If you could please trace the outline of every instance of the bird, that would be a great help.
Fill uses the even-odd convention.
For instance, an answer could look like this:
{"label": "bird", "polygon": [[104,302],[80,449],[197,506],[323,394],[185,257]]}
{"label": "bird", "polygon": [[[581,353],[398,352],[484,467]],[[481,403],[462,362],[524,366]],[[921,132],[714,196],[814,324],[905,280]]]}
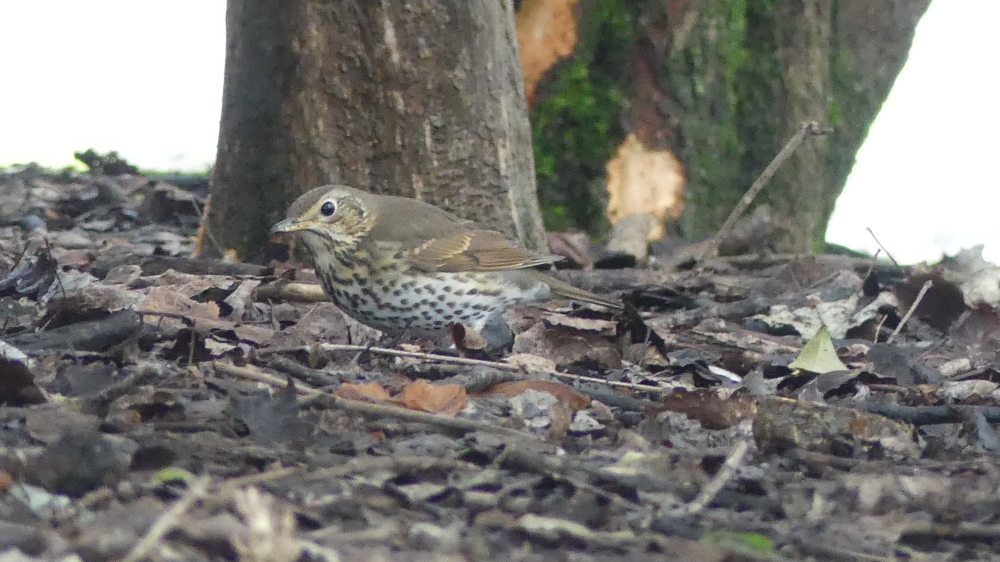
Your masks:
{"label": "bird", "polygon": [[495,333],[514,338],[501,313],[520,303],[545,301],[557,296],[621,311],[621,304],[578,288],[533,268],[562,260],[561,256],[539,253],[515,245],[497,231],[486,229],[430,204],[411,198],[375,194],[344,185],[323,185],[304,193],[290,205],[285,219],[272,226],[272,234],[295,235],[301,240],[324,290],[338,308],[352,318],[395,338],[405,335],[424,337],[443,335],[456,323],[482,334]]}

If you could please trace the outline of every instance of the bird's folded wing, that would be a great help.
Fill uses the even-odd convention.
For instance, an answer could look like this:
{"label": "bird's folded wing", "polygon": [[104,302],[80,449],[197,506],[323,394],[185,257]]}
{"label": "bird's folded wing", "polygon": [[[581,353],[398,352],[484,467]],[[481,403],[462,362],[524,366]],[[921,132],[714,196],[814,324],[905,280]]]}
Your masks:
{"label": "bird's folded wing", "polygon": [[444,236],[432,239],[410,250],[409,257],[413,266],[426,271],[452,272],[475,271],[488,271],[526,268],[544,264],[551,264],[563,258],[559,256],[542,254],[514,246],[498,232],[486,230],[469,230],[461,229]]}

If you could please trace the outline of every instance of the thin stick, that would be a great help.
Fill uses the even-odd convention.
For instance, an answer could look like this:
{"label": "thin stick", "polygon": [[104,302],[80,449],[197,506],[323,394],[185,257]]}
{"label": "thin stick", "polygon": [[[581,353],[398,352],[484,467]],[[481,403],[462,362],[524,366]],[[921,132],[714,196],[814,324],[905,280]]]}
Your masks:
{"label": "thin stick", "polygon": [[137,562],[145,558],[164,536],[172,530],[187,511],[200,499],[206,495],[210,478],[205,475],[191,483],[190,487],[186,494],[178,500],[168,509],[162,513],[146,534],[133,548],[129,554],[122,562]]}
{"label": "thin stick", "polygon": [[[412,358],[451,364],[489,367],[504,371],[518,373],[526,371],[521,367],[508,363],[442,355],[419,352],[377,347],[370,347],[359,345],[335,344],[318,344],[318,348],[324,351],[365,351],[375,354]],[[633,383],[610,381],[601,378],[570,374],[552,370],[540,369],[529,369],[529,371],[540,373],[563,379],[594,383],[603,385],[650,392],[671,393],[673,390]]]}
{"label": "thin stick", "polygon": [[736,471],[742,464],[749,447],[749,440],[744,440],[737,444],[715,476],[701,490],[694,500],[677,510],[677,515],[691,515],[701,512],[718,494],[733,477]]}
{"label": "thin stick", "polygon": [[923,284],[921,289],[918,293],[914,301],[896,328],[886,341],[886,343],[892,343],[896,337],[913,314],[927,292],[933,285],[933,281],[929,280]]}
{"label": "thin stick", "polygon": [[897,262],[891,254],[884,246],[875,235],[873,231],[870,227],[866,227],[866,229],[875,242],[876,242],[881,250],[885,252],[887,256],[892,262],[895,266],[900,267],[899,263]]}
{"label": "thin stick", "polygon": [[882,314],[875,328],[873,340],[873,343],[878,343],[878,337],[885,322],[888,318],[888,314]]}
{"label": "thin stick", "polygon": [[759,193],[768,183],[780,167],[803,142],[807,136],[816,136],[826,134],[829,130],[820,128],[818,122],[813,121],[803,123],[800,128],[790,139],[752,184],[707,246],[697,261],[701,263],[710,258],[717,256],[720,243],[730,235],[736,223]]}
{"label": "thin stick", "polygon": [[[431,413],[407,409],[398,405],[386,405],[346,399],[311,388],[300,388],[296,384],[296,390],[313,398],[325,406],[369,417],[391,417],[417,423],[421,423],[456,431],[465,432],[481,431],[513,438],[519,438],[538,441],[539,437],[531,434],[489,423],[468,419],[447,417]],[[212,367],[223,373],[247,378],[268,384],[278,388],[283,388],[288,384],[279,378],[265,373],[220,362],[214,362]]]}

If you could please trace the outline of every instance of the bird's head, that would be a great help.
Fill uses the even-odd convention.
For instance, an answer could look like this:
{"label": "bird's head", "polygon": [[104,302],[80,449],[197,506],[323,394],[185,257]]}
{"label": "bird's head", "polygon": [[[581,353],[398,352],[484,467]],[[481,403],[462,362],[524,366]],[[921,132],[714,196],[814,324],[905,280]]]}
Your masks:
{"label": "bird's head", "polygon": [[307,245],[319,244],[338,246],[354,245],[371,230],[374,215],[366,202],[368,198],[364,192],[350,187],[338,185],[328,185],[313,189],[297,198],[289,208],[287,218],[274,225],[270,231],[274,234],[299,234]]}

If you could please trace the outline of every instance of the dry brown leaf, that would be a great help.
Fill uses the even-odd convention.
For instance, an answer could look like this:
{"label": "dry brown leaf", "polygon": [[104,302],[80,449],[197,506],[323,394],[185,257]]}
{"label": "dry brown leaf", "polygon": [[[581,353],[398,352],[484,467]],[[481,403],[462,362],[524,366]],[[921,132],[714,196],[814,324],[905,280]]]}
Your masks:
{"label": "dry brown leaf", "polygon": [[572,53],[577,41],[577,26],[573,8],[580,0],[525,0],[521,5],[515,18],[521,70],[524,80],[526,97],[530,106],[538,82],[549,68],[559,60]]}
{"label": "dry brown leaf", "polygon": [[548,393],[574,410],[579,410],[588,406],[590,402],[590,398],[574,390],[565,384],[552,381],[532,380],[500,383],[484,391],[485,394],[499,394],[512,397],[516,396],[529,389]]}
{"label": "dry brown leaf", "polygon": [[192,297],[212,288],[228,288],[239,282],[228,275],[217,275],[195,274],[180,272],[173,269],[167,269],[164,273],[146,278],[157,286],[166,286],[186,296]]}
{"label": "dry brown leaf", "polygon": [[[136,308],[144,311],[161,312],[171,314],[178,314],[193,320],[201,320],[218,321],[220,314],[220,309],[217,303],[211,301],[204,303],[197,302],[170,287],[164,286],[157,286],[151,288],[143,301],[138,304]],[[174,324],[180,325],[180,321],[173,318],[150,318],[146,321],[157,322],[162,321],[165,325]]]}
{"label": "dry brown leaf", "polygon": [[379,383],[373,382],[362,384],[345,383],[340,386],[334,394],[339,397],[344,399],[370,402],[386,401],[391,399],[389,392],[382,387]]}
{"label": "dry brown leaf", "polygon": [[466,389],[460,385],[450,384],[435,385],[422,380],[418,380],[407,384],[395,398],[394,401],[410,409],[424,411],[453,417],[465,409],[468,403]]}
{"label": "dry brown leaf", "polygon": [[556,370],[556,365],[554,361],[549,358],[527,353],[515,353],[506,357],[504,361],[521,369],[529,371],[540,371],[551,372]]}
{"label": "dry brown leaf", "polygon": [[752,417],[756,411],[756,402],[753,397],[747,394],[735,394],[726,398],[722,397],[718,391],[711,389],[698,389],[692,392],[681,389],[676,389],[669,395],[664,397],[663,405],[667,410],[684,413],[688,418],[699,421],[705,429],[718,430],[730,428],[744,419]]}
{"label": "dry brown leaf", "polygon": [[753,424],[753,434],[761,450],[784,450],[795,448],[827,454],[844,447],[858,455],[864,455],[873,450],[872,446],[877,444],[880,450],[913,458],[920,457],[921,447],[913,437],[914,429],[910,424],[885,417],[877,414],[848,407],[832,406],[774,397],[761,400]]}
{"label": "dry brown leaf", "polygon": [[529,329],[516,335],[513,349],[514,353],[527,353],[549,358],[558,366],[585,360],[592,360],[608,368],[621,368],[621,355],[616,345],[598,333],[547,327],[544,322],[539,322]]}
{"label": "dry brown leaf", "polygon": [[[616,156],[606,164],[607,186],[609,197],[607,214],[612,223],[631,214],[651,214],[661,221],[669,215],[675,218],[680,215],[683,205],[683,193],[686,180],[681,162],[669,150],[657,150],[646,148],[634,134],[629,134],[618,148]],[[648,234],[651,241],[663,236],[663,228],[660,223]]]}
{"label": "dry brown leaf", "polygon": [[94,283],[71,293],[67,293],[64,298],[60,293],[50,304],[50,309],[70,309],[82,314],[96,311],[107,312],[115,312],[133,307],[145,297],[138,291],[131,290],[122,285],[106,285]]}

